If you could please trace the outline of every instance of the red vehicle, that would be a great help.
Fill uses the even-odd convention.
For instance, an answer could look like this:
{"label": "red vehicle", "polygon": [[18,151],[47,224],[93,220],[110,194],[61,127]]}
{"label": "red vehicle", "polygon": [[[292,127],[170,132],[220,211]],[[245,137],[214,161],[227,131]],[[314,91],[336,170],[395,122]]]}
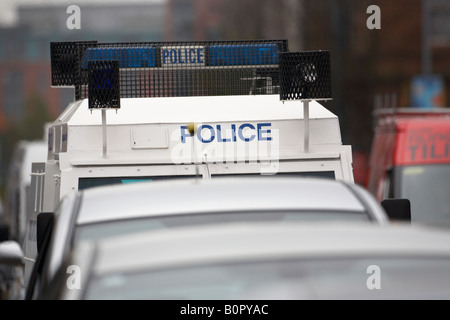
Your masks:
{"label": "red vehicle", "polygon": [[406,198],[410,200],[411,206],[411,221],[450,226],[450,109],[422,109],[400,108],[396,110],[390,109],[380,110],[377,115],[377,119],[369,162],[369,169],[367,185],[368,190],[380,201],[389,198]]}

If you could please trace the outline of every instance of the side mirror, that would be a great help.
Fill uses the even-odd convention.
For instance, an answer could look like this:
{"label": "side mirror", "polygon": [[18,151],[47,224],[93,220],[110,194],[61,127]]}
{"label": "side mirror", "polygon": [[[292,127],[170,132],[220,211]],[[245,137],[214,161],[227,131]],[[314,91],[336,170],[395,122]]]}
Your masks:
{"label": "side mirror", "polygon": [[38,214],[37,219],[37,228],[36,232],[37,242],[37,250],[38,254],[41,251],[44,241],[46,237],[47,233],[49,233],[53,230],[54,218],[54,213],[52,212],[43,212]]}
{"label": "side mirror", "polygon": [[19,266],[23,266],[24,264],[24,254],[19,244],[15,241],[6,241],[0,243],[0,264],[2,265]]}
{"label": "side mirror", "polygon": [[411,207],[409,199],[385,199],[380,203],[386,212],[390,220],[395,221],[406,221],[411,222]]}
{"label": "side mirror", "polygon": [[0,224],[0,242],[3,242],[11,239],[8,238],[10,237],[9,232],[9,226],[6,224]]}

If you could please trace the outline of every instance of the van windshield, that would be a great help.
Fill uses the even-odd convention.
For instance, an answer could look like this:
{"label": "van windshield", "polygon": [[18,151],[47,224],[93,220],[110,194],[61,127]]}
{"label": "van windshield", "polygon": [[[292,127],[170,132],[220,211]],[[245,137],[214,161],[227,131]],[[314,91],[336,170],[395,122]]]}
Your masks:
{"label": "van windshield", "polygon": [[[142,176],[120,177],[83,177],[79,179],[78,189],[81,190],[87,189],[93,187],[108,185],[129,183],[161,180],[196,179],[196,175],[162,175],[158,176]],[[282,176],[291,177],[297,177],[301,176],[310,177],[316,177],[336,180],[334,171],[308,171],[306,172],[279,172],[275,174],[269,174],[265,175],[260,172],[248,173],[241,173],[211,174],[211,178],[231,177],[231,176],[244,177],[253,176],[270,177],[274,176],[278,177]]]}
{"label": "van windshield", "polygon": [[154,181],[159,180],[181,179],[185,179],[189,178],[193,179],[197,177],[193,175],[179,175],[175,176],[143,176],[121,177],[109,177],[87,178],[80,178],[78,188],[80,190],[87,189],[93,187],[109,185],[118,184],[122,184],[138,182]]}
{"label": "van windshield", "polygon": [[407,166],[400,168],[400,197],[407,198],[411,201],[411,215],[412,221],[420,222],[430,224],[437,224],[441,226],[450,226],[450,164],[440,164],[438,165],[427,165]]}

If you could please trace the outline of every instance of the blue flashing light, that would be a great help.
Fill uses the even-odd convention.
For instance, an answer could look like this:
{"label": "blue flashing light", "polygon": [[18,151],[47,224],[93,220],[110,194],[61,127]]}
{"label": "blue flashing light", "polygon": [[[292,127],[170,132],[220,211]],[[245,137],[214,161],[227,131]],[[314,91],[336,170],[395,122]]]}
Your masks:
{"label": "blue flashing light", "polygon": [[153,47],[123,47],[121,48],[88,48],[85,53],[82,63],[82,68],[87,69],[89,61],[111,60],[115,60],[119,61],[119,68],[138,68],[157,67],[157,48]]}
{"label": "blue flashing light", "polygon": [[209,46],[209,66],[222,66],[245,65],[270,65],[279,63],[279,49],[277,44],[256,44],[252,45],[225,45]]}
{"label": "blue flashing light", "polygon": [[115,84],[113,80],[112,79],[114,72],[114,70],[108,69],[97,69],[93,70],[93,76],[95,80],[91,86],[95,89],[111,89],[115,88]]}
{"label": "blue flashing light", "polygon": [[103,109],[110,108],[119,109],[120,107],[119,66],[119,61],[90,61],[88,64],[88,85],[89,105],[89,109],[99,108]]}

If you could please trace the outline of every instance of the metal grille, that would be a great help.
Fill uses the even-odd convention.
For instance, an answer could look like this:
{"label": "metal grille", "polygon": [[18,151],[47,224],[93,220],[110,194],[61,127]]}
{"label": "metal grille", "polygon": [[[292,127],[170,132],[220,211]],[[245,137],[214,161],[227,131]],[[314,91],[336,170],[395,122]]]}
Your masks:
{"label": "metal grille", "polygon": [[94,46],[98,43],[95,41],[83,41],[79,42],[54,42],[50,43],[51,63],[51,82],[52,86],[75,86],[81,82],[82,83],[87,84],[87,77],[80,77],[80,63],[85,51],[89,47]]}
{"label": "metal grille", "polygon": [[[74,70],[75,77],[69,81],[75,85],[76,100],[85,98],[89,96],[87,80],[88,66],[89,61],[117,60],[119,64],[120,90],[121,97],[167,97],[190,96],[231,95],[268,94],[278,94],[280,90],[279,69],[278,71],[280,53],[288,50],[287,40],[266,40],[260,41],[248,40],[239,41],[162,42],[130,43],[90,43],[80,49],[76,48],[81,54],[74,56],[79,58],[77,63],[60,61],[65,69]],[[62,42],[64,49],[70,51],[66,47]]]}
{"label": "metal grille", "polygon": [[120,109],[119,73],[119,62],[110,60],[108,61],[89,61],[88,66],[88,79],[89,107],[90,109],[97,108],[109,108]]}
{"label": "metal grille", "polygon": [[308,51],[306,52],[286,52],[280,53],[280,100],[303,100],[307,99],[324,100],[332,99],[331,88],[330,56],[328,51]]}

